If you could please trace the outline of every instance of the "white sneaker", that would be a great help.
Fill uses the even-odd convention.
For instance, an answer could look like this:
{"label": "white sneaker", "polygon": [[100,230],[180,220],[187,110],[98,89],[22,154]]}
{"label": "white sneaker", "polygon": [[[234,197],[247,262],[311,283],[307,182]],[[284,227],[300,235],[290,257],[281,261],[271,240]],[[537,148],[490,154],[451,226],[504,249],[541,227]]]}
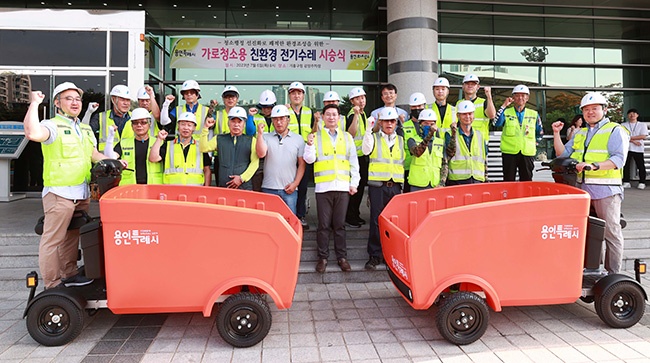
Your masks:
{"label": "white sneaker", "polygon": [[623,188],[631,188],[631,184],[628,182],[624,182],[622,185]]}
{"label": "white sneaker", "polygon": [[638,189],[642,190],[646,188],[646,185],[643,183],[639,183],[637,187]]}

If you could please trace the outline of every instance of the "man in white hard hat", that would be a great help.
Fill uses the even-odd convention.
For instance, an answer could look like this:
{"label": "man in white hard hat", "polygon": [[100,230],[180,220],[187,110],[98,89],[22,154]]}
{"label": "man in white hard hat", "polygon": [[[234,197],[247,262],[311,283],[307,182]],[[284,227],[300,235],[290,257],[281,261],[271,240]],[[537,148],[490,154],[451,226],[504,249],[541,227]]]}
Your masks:
{"label": "man in white hard hat", "polygon": [[[507,98],[499,110],[495,126],[504,128],[501,135],[500,149],[502,153],[503,181],[515,181],[518,172],[519,181],[532,181],[537,139],[541,138],[543,134],[541,119],[536,111],[526,107],[530,92],[526,85],[518,85],[513,88],[512,97]],[[514,107],[507,107],[514,103]]]}
{"label": "man in white hard hat", "polygon": [[[305,88],[301,82],[292,82],[289,87],[289,93],[290,105],[289,109],[290,113],[289,129],[293,132],[301,136],[306,143],[309,134],[312,133],[312,128],[315,127],[315,119],[312,110],[308,107],[304,106]],[[308,182],[313,176],[313,165],[307,165],[305,172],[298,188],[297,215],[301,222],[303,229],[309,229],[309,225],[306,220],[307,208],[307,198]]]}
{"label": "man in white hard hat", "polygon": [[639,177],[639,182],[636,188],[643,190],[646,186],[646,171],[644,157],[644,141],[648,136],[648,128],[645,122],[639,122],[639,113],[637,109],[632,108],[627,111],[628,121],[621,124],[626,128],[630,135],[629,150],[628,152],[623,174],[623,188],[630,188],[631,174],[631,165],[634,161]]}
{"label": "man in white hard hat", "polygon": [[325,123],[325,128],[309,134],[303,157],[306,163],[314,165],[315,188],[318,216],[317,242],[318,250],[318,262],[315,268],[318,273],[325,273],[329,251],[329,236],[333,233],[334,241],[334,247],[339,267],[345,272],[351,271],[351,267],[347,259],[345,217],[350,195],[356,194],[359,180],[358,163],[354,143],[350,134],[339,129],[340,111],[337,105],[331,104],[324,107],[323,112]]}
{"label": "man in white hard hat", "polygon": [[168,94],[165,99],[161,108],[161,123],[169,133],[174,133],[178,131],[177,122],[177,116],[185,112],[190,112],[194,114],[197,124],[193,136],[197,140],[203,128],[205,118],[208,116],[208,108],[199,103],[201,88],[197,81],[193,80],[185,80],[181,86],[180,92],[185,104],[177,106],[169,111],[170,104],[175,100],[175,96]]}
{"label": "man in white hard hat", "polygon": [[360,206],[363,200],[364,192],[367,185],[368,177],[368,169],[369,157],[363,154],[362,147],[362,142],[367,128],[370,127],[369,122],[364,110],[366,103],[366,93],[362,87],[354,87],[349,91],[348,96],[350,101],[353,106],[347,114],[346,127],[348,133],[353,137],[355,144],[359,166],[360,179],[358,188],[356,193],[350,197],[346,217],[346,225],[355,228],[360,228],[360,226],[366,224],[365,220],[360,217]]}
{"label": "man in white hard hat", "polygon": [[260,95],[259,100],[257,107],[251,108],[249,110],[249,120],[253,122],[256,128],[258,128],[260,124],[264,125],[263,132],[268,133],[273,131],[273,124],[271,115],[273,109],[276,104],[277,100],[275,95],[272,91],[267,89],[263,91]]}
{"label": "man in white hard hat", "polygon": [[[137,108],[132,111],[131,125],[134,136],[122,138],[114,147],[115,157],[126,161],[132,170],[123,169],[120,185],[141,184],[162,184],[163,180],[163,174],[161,162],[153,163],[149,161],[149,157],[150,151],[155,142],[156,138],[150,136],[150,131],[152,127],[152,123],[156,123],[148,110],[144,108]],[[107,149],[109,144],[107,141]]]}
{"label": "man in white hard hat", "polygon": [[303,158],[305,144],[303,138],[288,129],[289,111],[285,105],[277,105],[272,108],[271,117],[273,124],[272,132],[263,133],[266,127],[265,123],[258,123],[256,142],[256,152],[258,157],[264,160],[264,165],[263,179],[261,192],[279,195],[296,215],[297,189],[305,170],[305,162]]}
{"label": "man in white hard hat", "polygon": [[215,125],[215,120],[211,118],[206,119],[206,127],[201,134],[200,145],[200,150],[207,153],[215,151],[219,161],[217,186],[237,189],[252,190],[252,185],[251,180],[259,165],[259,160],[255,148],[256,138],[250,135],[244,135],[244,130],[248,116],[247,112],[241,107],[233,107],[228,114],[229,124],[229,134],[218,134],[211,138],[209,136],[209,128]]}
{"label": "man in white hard hat", "polygon": [[371,116],[376,120],[378,120],[379,112],[385,107],[390,107],[395,109],[398,114],[398,120],[397,131],[398,135],[403,136],[402,125],[409,117],[409,113],[401,108],[396,107],[397,95],[397,87],[393,84],[387,84],[381,86],[380,91],[380,96],[384,106],[380,107],[376,109],[371,112]]}
{"label": "man in white hard hat", "polygon": [[445,152],[448,163],[448,172],[446,186],[480,183],[485,182],[486,178],[487,156],[487,146],[483,139],[483,135],[474,129],[473,125],[475,114],[475,104],[468,100],[463,100],[456,106],[458,122],[458,127],[452,125],[451,130],[446,133],[445,138]]}
{"label": "man in white hard hat", "polygon": [[181,112],[177,120],[177,124],[178,132],[173,140],[167,141],[168,132],[162,129],[158,134],[149,154],[149,161],[153,163],[163,162],[163,184],[180,185],[210,186],[211,176],[210,167],[211,159],[209,155],[200,151],[199,142],[193,137],[197,124],[196,116],[193,112]]}
{"label": "man in white hard hat", "polygon": [[[369,155],[369,172],[368,181],[370,205],[370,228],[367,250],[370,258],[365,265],[365,269],[374,270],[383,260],[378,224],[378,217],[386,206],[394,196],[401,193],[404,176],[405,143],[403,137],[397,134],[397,125],[399,118],[398,111],[392,107],[385,107],[379,112],[377,126],[373,125],[366,130],[362,145],[362,150],[365,155]],[[373,132],[373,128],[378,128],[377,132]]]}
{"label": "man in white hard hat", "polygon": [[[418,91],[409,96],[410,118],[403,123],[403,136],[405,141],[417,137],[419,126],[418,118],[421,111],[424,110],[427,102],[424,95]],[[406,157],[404,161],[404,179],[403,192],[405,193],[410,192],[410,187],[408,179],[411,161],[411,155],[410,150],[406,147]]]}
{"label": "man in white hard hat", "polygon": [[564,125],[559,121],[552,123],[555,153],[560,157],[570,157],[579,161],[576,167],[578,174],[579,187],[589,193],[591,197],[591,205],[596,213],[597,217],[605,220],[605,239],[606,245],[605,268],[609,274],[618,273],[623,269],[623,257],[624,241],[620,221],[621,203],[623,199],[624,191],[622,185],[622,170],[624,166],[629,143],[629,135],[621,125],[611,121],[606,117],[607,107],[607,100],[602,94],[593,92],[585,95],[582,99],[580,105],[587,127],[579,129],[576,135],[563,146],[560,133]]}
{"label": "man in white hard hat", "polygon": [[444,185],[446,177],[446,161],[444,157],[444,138],[438,133],[438,129],[436,125],[437,116],[434,110],[430,109],[425,109],[420,112],[418,116],[418,124],[415,134],[411,134],[406,141],[407,147],[411,155],[411,166],[408,175],[408,180],[411,187],[411,191],[416,191],[438,187]]}
{"label": "man in white hard hat", "polygon": [[131,100],[132,96],[128,87],[124,85],[115,85],[110,92],[111,108],[98,114],[93,114],[90,120],[90,126],[97,138],[98,142],[98,150],[103,153],[109,132],[109,128],[116,125],[117,129],[115,137],[115,142],[119,142],[122,132],[126,129],[127,134],[131,134],[131,128],[126,125],[130,118]]}
{"label": "man in white hard hat", "polygon": [[[324,94],[323,101],[323,105],[325,106],[329,104],[333,104],[339,106],[341,100],[339,94],[335,91],[328,91]],[[321,112],[317,111],[314,114],[315,121],[318,126],[317,128],[319,129],[324,127],[324,121],[322,117]],[[341,114],[340,119],[338,125],[339,129],[343,131],[345,130],[345,116]]]}
{"label": "man in white hard hat", "polygon": [[478,97],[478,92],[480,88],[480,78],[474,74],[468,74],[464,77],[462,86],[463,92],[463,98],[458,100],[456,107],[462,100],[468,100],[475,104],[475,112],[473,124],[473,128],[482,134],[482,137],[486,144],[489,142],[489,128],[490,120],[495,118],[497,116],[492,96],[491,87],[484,85],[483,90],[486,98]]}
{"label": "man in white hard hat", "polygon": [[160,121],[160,109],[156,99],[154,91],[152,87],[147,85],[138,89],[137,94],[138,107],[143,108],[150,112],[156,122]]}
{"label": "man in white hard hat", "polygon": [[44,162],[43,175],[44,187],[42,193],[42,200],[45,217],[43,232],[39,246],[39,268],[46,290],[62,284],[68,286],[80,286],[89,284],[93,281],[79,274],[77,270],[77,260],[79,237],[79,229],[67,230],[75,211],[88,211],[90,194],[89,186],[91,163],[108,158],[96,150],[96,140],[92,129],[87,125],[80,122],[79,115],[81,111],[83,91],[71,82],[65,82],[55,87],[52,98],[56,109],[56,115],[51,119],[39,122],[38,110],[45,97],[41,91],[33,91],[30,95],[30,104],[24,119],[24,131],[27,138],[32,141],[41,143]]}
{"label": "man in white hard hat", "polygon": [[443,77],[438,77],[433,84],[433,92],[435,99],[434,103],[431,104],[431,108],[436,114],[437,119],[436,124],[441,134],[444,134],[451,130],[451,126],[457,122],[457,117],[455,107],[447,103],[450,86],[449,81]]}

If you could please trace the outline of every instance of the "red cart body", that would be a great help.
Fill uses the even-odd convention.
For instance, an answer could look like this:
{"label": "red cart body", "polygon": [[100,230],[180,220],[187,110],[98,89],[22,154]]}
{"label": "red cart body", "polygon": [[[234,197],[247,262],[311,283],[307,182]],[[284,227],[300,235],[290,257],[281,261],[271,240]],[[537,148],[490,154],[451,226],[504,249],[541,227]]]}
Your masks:
{"label": "red cart body", "polygon": [[251,290],[266,293],[272,298],[279,309],[285,309],[291,306],[296,284],[302,240],[302,229],[299,221],[281,199],[274,195],[220,188],[159,185],[132,185],[112,189],[101,198],[100,207],[103,230],[108,309],[116,313],[202,312],[204,316],[210,316],[215,303],[220,296],[242,286],[249,286]]}
{"label": "red cart body", "polygon": [[484,291],[488,305],[495,311],[500,311],[502,306],[554,304],[575,302],[581,294],[585,237],[589,212],[590,197],[586,192],[567,185],[543,182],[516,182],[510,183],[491,183],[442,188],[400,195],[393,198],[380,215],[379,222],[383,253],[393,282],[411,306],[417,309],[428,309],[442,292],[453,284],[462,283],[461,290]]}

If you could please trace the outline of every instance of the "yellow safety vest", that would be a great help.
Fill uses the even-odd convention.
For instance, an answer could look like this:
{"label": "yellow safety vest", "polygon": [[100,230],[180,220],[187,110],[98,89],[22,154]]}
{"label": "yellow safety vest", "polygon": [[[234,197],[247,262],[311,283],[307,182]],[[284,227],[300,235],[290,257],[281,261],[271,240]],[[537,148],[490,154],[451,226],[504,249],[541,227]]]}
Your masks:
{"label": "yellow safety vest", "polygon": [[315,147],[317,154],[316,161],[314,164],[314,175],[315,183],[330,182],[335,180],[339,180],[349,182],[351,169],[347,153],[347,133],[339,131],[337,133],[335,145],[332,145],[331,138],[327,129],[322,129],[317,134],[315,140]]}
{"label": "yellow safety vest", "polygon": [[517,154],[520,152],[526,156],[535,156],[536,152],[536,127],[538,116],[536,111],[526,108],[524,109],[523,122],[520,124],[514,107],[509,107],[504,112],[505,121],[501,138],[500,148],[503,153],[510,154]]}
{"label": "yellow safety vest", "polygon": [[372,135],[375,139],[374,148],[370,155],[369,162],[369,173],[368,180],[373,181],[387,181],[391,180],[398,183],[404,183],[404,161],[405,157],[404,144],[404,138],[396,134],[397,139],[391,151],[387,142],[378,132]]}
{"label": "yellow safety vest", "polygon": [[[357,156],[363,156],[362,145],[364,135],[366,131],[367,118],[364,110],[359,118],[358,123],[358,127],[357,131],[356,136],[352,137],[354,138],[355,145],[357,152]],[[347,117],[354,114],[354,110],[352,109],[348,112]]]}
{"label": "yellow safety vest", "polygon": [[485,181],[485,160],[486,162],[485,145],[482,136],[479,132],[474,131],[469,150],[463,138],[460,134],[461,130],[459,129],[456,134],[456,151],[454,157],[449,160],[449,168],[448,179],[456,181],[461,180],[466,180],[472,177],[477,180],[481,181]]}
{"label": "yellow safety vest", "polygon": [[[417,137],[417,133],[414,121],[410,119],[403,123],[403,127],[404,139],[407,140],[411,138]],[[410,170],[411,158],[410,150],[406,150],[405,153],[404,166],[404,170]]]}
{"label": "yellow safety vest", "polygon": [[[109,127],[115,126],[115,122],[111,116],[113,110],[108,110],[99,114],[99,130],[98,151],[103,152],[105,148],[105,144],[109,133]],[[132,128],[130,120],[125,123],[122,133],[130,131],[132,137]],[[115,132],[114,138],[113,145],[117,144],[122,136],[120,132]],[[130,116],[131,112],[126,113]]]}
{"label": "yellow safety vest", "polygon": [[451,124],[455,121],[457,121],[456,117],[456,108],[452,105],[448,103],[446,108],[444,116],[440,115],[440,111],[437,104],[435,103],[430,106],[435,112],[437,117],[436,124],[438,128],[441,135],[443,135],[447,132],[451,130]]}
{"label": "yellow safety vest", "polygon": [[[571,158],[588,163],[599,162],[603,162],[609,159],[610,155],[607,148],[610,135],[614,129],[620,125],[613,122],[608,122],[598,129],[591,139],[585,153],[585,143],[588,128],[581,128],[574,137],[573,151]],[[594,170],[581,172],[578,176],[578,180],[586,184],[615,185],[622,185],[622,169],[610,169],[608,170]]]}
{"label": "yellow safety vest", "polygon": [[[136,173],[135,169],[137,166],[135,152],[135,138],[123,138],[120,143],[122,152],[120,159],[127,161],[129,168],[133,169],[133,171],[125,169],[122,172],[122,176],[119,185],[127,185],[136,184]],[[146,156],[147,160],[146,162],[147,184],[163,184],[163,177],[162,166],[160,162],[153,163],[148,160],[151,149],[156,139],[150,137],[148,140],[148,150]]]}
{"label": "yellow safety vest", "polygon": [[[473,101],[475,107],[474,116],[474,120],[472,124],[472,129],[481,133],[482,138],[486,144],[489,140],[489,126],[490,120],[485,113],[485,109],[484,108],[486,99],[478,97]],[[465,99],[459,99],[456,105],[456,109],[459,103]]]}
{"label": "yellow safety vest", "polygon": [[[201,131],[204,125],[204,121],[207,115],[208,108],[200,104],[198,104],[195,114],[197,125],[194,131],[193,136],[194,139],[197,140],[200,138]],[[176,120],[186,109],[186,105],[181,106],[176,106]],[[226,127],[229,130],[225,132],[230,133],[227,123],[227,116],[226,119]],[[178,135],[178,121],[176,124],[176,132]]]}
{"label": "yellow safety vest", "polygon": [[[135,135],[132,126],[132,120],[126,121],[126,123],[122,132],[120,139],[135,138]],[[155,119],[151,116],[149,135],[149,137],[155,139],[160,129]],[[115,146],[119,140],[113,142]]]}
{"label": "yellow safety vest", "polygon": [[163,184],[188,185],[204,185],[203,160],[203,155],[199,151],[199,147],[198,140],[193,140],[189,147],[187,158],[184,158],[183,148],[178,138],[167,143],[167,150],[165,158],[165,162]]}
{"label": "yellow safety vest", "polygon": [[44,186],[48,187],[53,186],[75,186],[90,181],[90,173],[92,165],[92,155],[94,148],[94,135],[92,130],[89,125],[79,123],[79,130],[81,135],[78,134],[70,120],[61,115],[57,114],[51,121],[57,126],[57,138],[50,144],[41,144],[44,161],[43,176]]}
{"label": "yellow safety vest", "polygon": [[[258,113],[256,114],[255,114],[253,118],[254,120],[254,124],[257,126],[262,123],[264,126],[264,131],[265,133],[269,133],[274,131],[274,126],[272,122],[271,121],[271,125],[267,124],[266,119],[262,114]],[[260,135],[257,136],[260,137]]]}
{"label": "yellow safety vest", "polygon": [[[423,188],[428,186],[437,187],[440,183],[440,172],[442,167],[442,163],[444,144],[444,140],[439,137],[435,136],[430,140],[431,149],[430,151],[428,146],[423,153],[423,154],[418,157],[412,156],[411,161],[411,166],[408,178],[408,184]],[[418,144],[424,140],[418,135],[412,139]]]}
{"label": "yellow safety vest", "polygon": [[289,130],[296,134],[300,134],[306,143],[308,134],[312,132],[312,111],[310,108],[303,106],[301,109],[301,116],[299,121],[292,107],[289,108],[290,116],[289,124],[288,126]]}

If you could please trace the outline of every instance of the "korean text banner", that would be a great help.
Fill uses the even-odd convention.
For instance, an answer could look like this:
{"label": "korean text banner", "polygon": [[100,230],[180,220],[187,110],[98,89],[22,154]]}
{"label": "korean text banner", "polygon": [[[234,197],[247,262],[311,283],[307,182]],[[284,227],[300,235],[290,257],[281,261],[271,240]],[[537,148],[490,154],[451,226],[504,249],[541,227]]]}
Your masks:
{"label": "korean text banner", "polygon": [[238,38],[184,38],[171,38],[173,45],[170,64],[172,68],[251,69],[276,69],[357,70],[375,70],[374,41],[354,40],[303,39],[297,40]]}

